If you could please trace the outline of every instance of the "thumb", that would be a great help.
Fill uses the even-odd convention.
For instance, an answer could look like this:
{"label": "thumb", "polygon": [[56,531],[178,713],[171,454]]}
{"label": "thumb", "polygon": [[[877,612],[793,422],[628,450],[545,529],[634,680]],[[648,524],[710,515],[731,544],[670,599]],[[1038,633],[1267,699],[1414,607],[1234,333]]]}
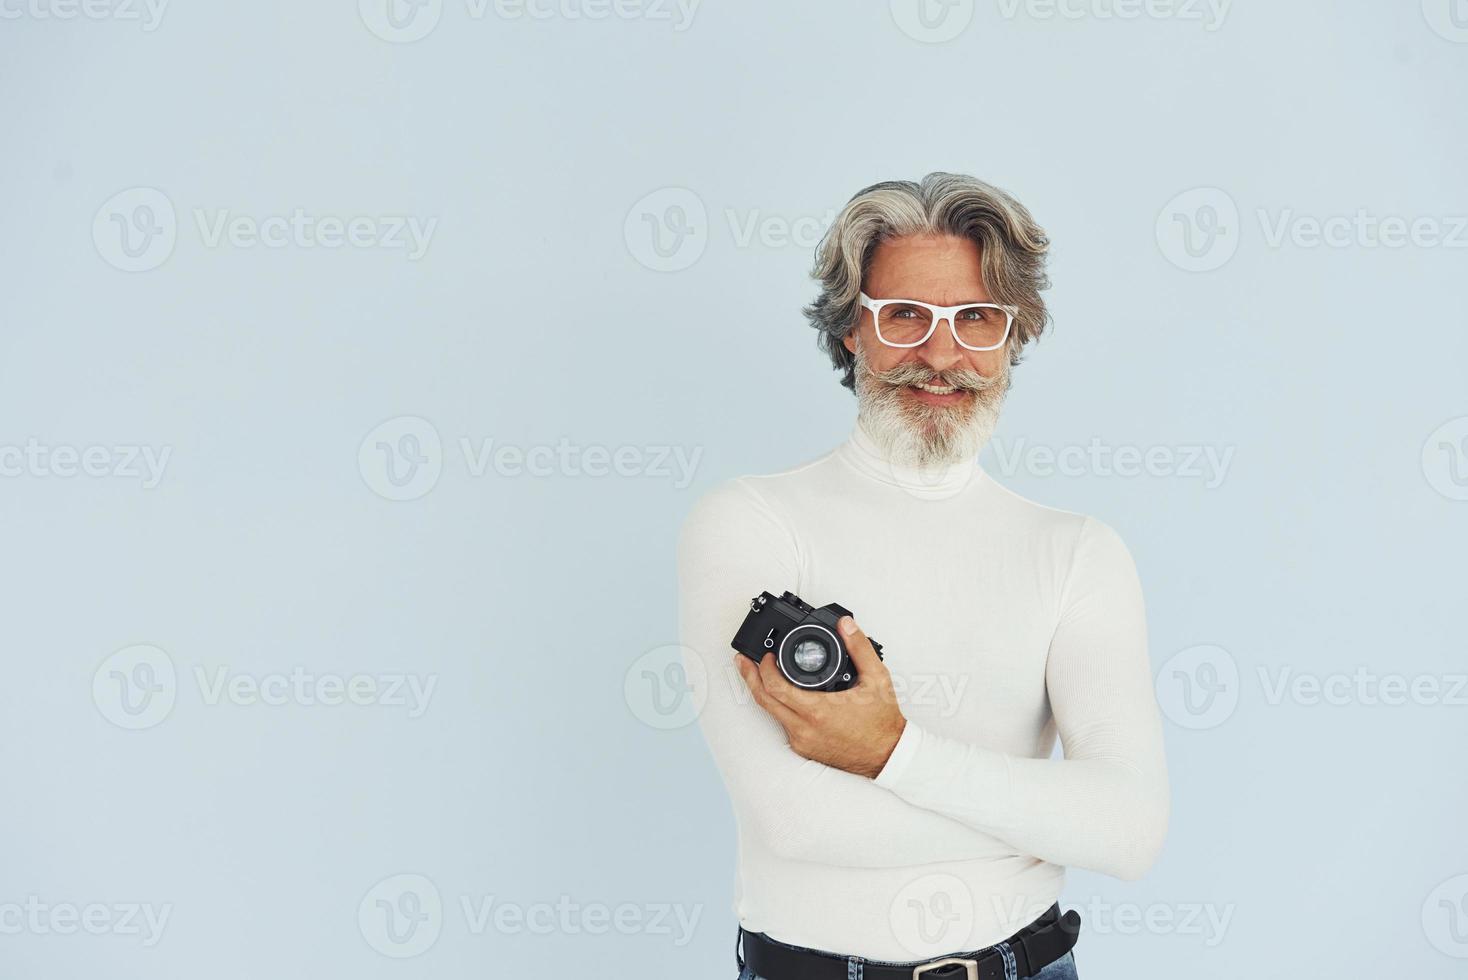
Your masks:
{"label": "thumb", "polygon": [[851,616],[844,616],[837,624],[847,650],[857,669],[859,683],[875,680],[885,673],[885,666],[865,634]]}

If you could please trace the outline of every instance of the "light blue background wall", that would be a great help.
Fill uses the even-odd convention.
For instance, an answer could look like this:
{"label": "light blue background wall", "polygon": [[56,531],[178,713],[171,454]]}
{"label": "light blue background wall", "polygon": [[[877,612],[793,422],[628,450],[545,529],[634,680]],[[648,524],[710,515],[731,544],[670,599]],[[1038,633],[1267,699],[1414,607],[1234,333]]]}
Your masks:
{"label": "light blue background wall", "polygon": [[[525,976],[547,963],[601,977],[731,977],[733,822],[700,736],[644,683],[675,639],[673,537],[690,504],[717,480],[805,461],[845,437],[855,411],[801,321],[813,233],[861,185],[943,169],[975,173],[1018,194],[1052,233],[1055,327],[1021,367],[988,467],[1006,484],[1045,503],[1096,515],[1124,533],[1144,577],[1175,793],[1171,837],[1154,873],[1132,884],[1074,872],[1066,897],[1089,921],[1078,955],[1083,977],[1461,976],[1468,953],[1468,846],[1465,842],[1463,556],[1468,539],[1468,320],[1464,92],[1468,77],[1468,10],[1458,1],[1258,4],[1117,8],[1115,0],[958,3],[921,22],[910,4],[702,2],[688,15],[650,0],[590,19],[588,0],[524,7],[435,0],[390,22],[375,2],[62,6],[64,0],[3,0],[0,351],[0,778],[0,974],[20,977]],[[325,705],[289,688],[271,705],[250,692],[298,669],[372,703]],[[530,451],[540,474],[476,463],[482,440]],[[1154,451],[1150,471],[1127,477],[1090,458],[1092,442],[1105,454]],[[398,217],[431,231],[421,256],[391,244]],[[386,689],[407,676],[434,685],[421,712]],[[364,245],[322,246],[320,219],[349,222]],[[1404,704],[1379,704],[1384,675],[1419,686]],[[623,475],[585,475],[587,447],[612,454]],[[155,943],[126,905],[169,915]],[[695,461],[689,482],[657,458],[675,449]],[[145,449],[166,462],[154,480],[128,457]],[[1206,451],[1228,464],[1210,475],[1184,464]],[[382,900],[418,924],[389,933]],[[686,935],[659,908],[699,917]],[[1344,216],[1322,244],[1310,224]]]}

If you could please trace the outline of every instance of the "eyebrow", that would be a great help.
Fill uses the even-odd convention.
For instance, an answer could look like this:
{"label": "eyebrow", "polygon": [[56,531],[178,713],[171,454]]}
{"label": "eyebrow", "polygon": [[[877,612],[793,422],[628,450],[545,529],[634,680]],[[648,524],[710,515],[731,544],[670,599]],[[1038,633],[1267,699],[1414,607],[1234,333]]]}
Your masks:
{"label": "eyebrow", "polygon": [[868,294],[874,300],[883,300],[892,301],[899,300],[926,303],[933,306],[946,307],[987,304],[998,305],[994,299],[966,299],[951,303],[942,303],[918,299],[914,297],[902,296],[879,297]]}

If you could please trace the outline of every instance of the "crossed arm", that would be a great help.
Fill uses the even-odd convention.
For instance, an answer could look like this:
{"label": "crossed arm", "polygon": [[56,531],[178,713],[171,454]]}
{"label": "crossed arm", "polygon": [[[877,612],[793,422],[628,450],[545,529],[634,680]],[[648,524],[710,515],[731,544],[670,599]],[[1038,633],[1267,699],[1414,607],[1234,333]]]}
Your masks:
{"label": "crossed arm", "polygon": [[1119,537],[1089,520],[1080,533],[1047,663],[1047,689],[1065,757],[1058,760],[1020,757],[938,734],[903,717],[887,670],[855,623],[843,622],[844,639],[860,673],[858,686],[840,693],[808,693],[788,683],[767,656],[758,667],[727,646],[744,611],[738,599],[782,582],[798,583],[798,560],[793,536],[754,491],[736,481],[702,500],[686,523],[680,545],[680,616],[684,644],[707,672],[711,686],[701,722],[743,825],[776,851],[792,858],[876,867],[1022,854],[1130,879],[1141,876],[1155,860],[1167,828],[1168,791],[1160,728],[1147,660],[1144,613],[1135,569]]}

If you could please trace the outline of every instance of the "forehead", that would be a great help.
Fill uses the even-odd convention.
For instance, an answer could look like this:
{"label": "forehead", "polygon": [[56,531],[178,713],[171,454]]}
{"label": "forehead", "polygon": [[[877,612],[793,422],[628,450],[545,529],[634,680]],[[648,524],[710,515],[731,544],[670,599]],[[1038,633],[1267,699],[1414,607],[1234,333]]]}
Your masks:
{"label": "forehead", "polygon": [[874,252],[863,279],[864,292],[873,297],[918,299],[940,305],[989,299],[982,277],[980,246],[968,238],[945,235],[911,235],[892,238],[881,243]]}

